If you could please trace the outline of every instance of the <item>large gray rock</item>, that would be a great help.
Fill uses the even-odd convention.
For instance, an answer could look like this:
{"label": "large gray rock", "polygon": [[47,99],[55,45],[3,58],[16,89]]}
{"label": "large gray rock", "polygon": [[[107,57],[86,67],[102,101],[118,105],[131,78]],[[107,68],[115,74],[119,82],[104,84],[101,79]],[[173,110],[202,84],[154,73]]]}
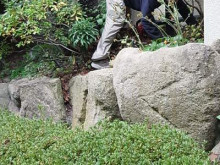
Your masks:
{"label": "large gray rock", "polygon": [[213,153],[220,155],[220,143],[219,143],[210,151]]}
{"label": "large gray rock", "polygon": [[217,51],[220,55],[220,39],[215,41],[214,41],[211,46],[213,50]]}
{"label": "large gray rock", "polygon": [[114,86],[117,97],[120,110],[123,119],[133,122],[140,122],[148,119],[149,123],[153,123],[157,122],[161,123],[165,123],[187,132],[193,137],[200,142],[207,141],[208,143],[206,146],[207,149],[212,147],[215,138],[216,116],[220,114],[220,56],[209,47],[202,44],[189,44],[184,46],[173,48],[164,48],[154,52],[141,52],[137,49],[128,48],[121,51],[117,57],[114,66]]}
{"label": "large gray rock", "polygon": [[220,143],[218,143],[211,151],[211,153],[209,157],[212,162],[220,162]]}
{"label": "large gray rock", "polygon": [[70,81],[69,85],[70,89],[70,95],[73,112],[72,113],[72,126],[73,128],[82,127],[85,121],[86,113],[86,109],[88,90],[88,83],[86,74],[85,76],[78,75],[80,76],[73,77]]}
{"label": "large gray rock", "polygon": [[90,127],[95,125],[95,124],[101,120],[108,118],[109,119],[116,118],[120,118],[120,113],[118,108],[116,95],[113,86],[113,69],[101,69],[103,70],[94,71],[89,73],[88,76],[88,96],[86,110],[87,108],[85,121],[84,125],[84,129],[86,130]]}
{"label": "large gray rock", "polygon": [[8,84],[6,83],[0,83],[0,108],[7,108],[10,101],[8,90]]}
{"label": "large gray rock", "polygon": [[36,79],[30,80],[26,78],[24,79],[12,81],[9,85],[9,91],[11,99],[11,101],[9,105],[9,110],[16,113],[21,116],[31,118],[43,118],[41,119],[51,118],[55,121],[65,120],[65,112],[64,103],[62,95],[61,83],[59,79],[51,79],[46,77],[42,77]]}
{"label": "large gray rock", "polygon": [[78,76],[73,78],[70,82],[70,94],[71,100],[73,107],[73,116],[72,127],[74,128],[78,127],[82,127],[86,130],[94,125],[101,120],[108,118],[109,119],[116,118],[120,118],[119,110],[117,105],[117,101],[113,86],[113,78],[112,69],[102,69],[104,70],[92,71],[88,75],[84,76]]}

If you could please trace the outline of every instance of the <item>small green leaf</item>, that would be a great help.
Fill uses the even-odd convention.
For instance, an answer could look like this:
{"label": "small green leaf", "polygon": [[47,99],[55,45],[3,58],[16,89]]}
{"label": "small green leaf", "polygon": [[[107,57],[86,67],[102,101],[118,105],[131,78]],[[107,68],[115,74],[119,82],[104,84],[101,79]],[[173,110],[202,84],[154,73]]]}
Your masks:
{"label": "small green leaf", "polygon": [[103,24],[103,19],[98,19],[97,22],[100,26],[101,25]]}

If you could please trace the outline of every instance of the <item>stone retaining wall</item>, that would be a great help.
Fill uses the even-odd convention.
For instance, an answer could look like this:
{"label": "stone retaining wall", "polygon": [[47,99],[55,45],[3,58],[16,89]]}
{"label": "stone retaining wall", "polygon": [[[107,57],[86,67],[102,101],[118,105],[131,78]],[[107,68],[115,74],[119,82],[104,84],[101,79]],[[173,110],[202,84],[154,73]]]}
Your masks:
{"label": "stone retaining wall", "polygon": [[[147,119],[150,124],[156,123],[167,124],[178,129],[185,131],[199,142],[207,141],[206,148],[211,149],[219,135],[216,134],[217,121],[216,117],[220,114],[220,41],[216,41],[211,47],[203,44],[188,44],[184,46],[172,48],[164,48],[154,52],[142,52],[138,49],[133,48],[123,49],[118,55],[114,63],[113,70],[112,68],[89,72],[87,75],[73,77],[69,83],[71,103],[73,107],[73,111],[72,124],[73,128],[81,127],[86,130],[93,126],[102,119],[112,119],[116,118],[125,120],[129,122],[142,122]],[[60,80],[43,77],[30,80],[28,79],[14,80],[7,84],[4,83],[0,84],[0,106],[6,107],[11,111],[21,116],[32,118],[51,118],[55,121],[62,121],[68,118],[64,104]]]}

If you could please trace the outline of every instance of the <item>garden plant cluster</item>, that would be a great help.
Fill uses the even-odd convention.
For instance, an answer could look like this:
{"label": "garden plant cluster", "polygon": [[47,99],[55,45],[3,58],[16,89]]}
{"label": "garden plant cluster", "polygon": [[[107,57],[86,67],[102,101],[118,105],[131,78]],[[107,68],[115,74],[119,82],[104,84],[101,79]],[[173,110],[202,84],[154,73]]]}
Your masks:
{"label": "garden plant cluster", "polygon": [[[12,78],[29,76],[33,76],[39,72],[46,75],[54,72],[54,70],[60,72],[65,70],[68,71],[77,62],[78,65],[82,63],[84,64],[89,58],[88,48],[96,41],[100,35],[104,25],[106,8],[105,7],[105,1],[101,1],[98,5],[93,8],[87,8],[86,6],[82,6],[78,1],[60,0],[47,0],[43,1],[35,0],[28,1],[15,0],[7,1],[9,0],[4,0],[3,3],[5,7],[5,12],[0,15],[0,57],[1,65],[0,69],[4,69],[6,71],[1,73],[3,77],[9,74]],[[7,64],[7,57],[15,54],[19,54],[19,51],[23,59],[23,63],[13,70]]]}
{"label": "garden plant cluster", "polygon": [[204,165],[209,164],[208,153],[203,150],[195,141],[184,133],[167,126],[153,125],[151,128],[147,123],[137,124],[130,124],[126,122],[117,120],[112,122],[106,120],[100,123],[94,128],[92,128],[88,131],[77,129],[73,131],[65,125],[61,123],[54,124],[51,120],[44,121],[42,120],[32,120],[18,117],[13,115],[6,111],[1,110],[0,117],[0,160],[1,164],[42,164],[49,165],[72,164],[139,164],[168,165],[173,164],[177,165],[181,164],[188,165]]}

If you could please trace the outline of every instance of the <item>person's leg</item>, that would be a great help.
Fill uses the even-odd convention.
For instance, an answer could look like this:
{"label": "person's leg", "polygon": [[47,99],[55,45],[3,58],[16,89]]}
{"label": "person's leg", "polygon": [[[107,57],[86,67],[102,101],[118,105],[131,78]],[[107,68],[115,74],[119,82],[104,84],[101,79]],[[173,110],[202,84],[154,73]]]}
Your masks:
{"label": "person's leg", "polygon": [[150,22],[152,21],[154,24],[155,22],[155,20],[152,14],[151,14],[154,10],[154,9],[159,7],[160,5],[160,3],[155,0],[143,0],[142,3],[141,10],[143,17],[141,20],[143,27],[146,33],[153,39],[155,39],[162,38],[163,36],[159,29],[154,25]]}
{"label": "person's leg", "polygon": [[198,24],[197,23],[197,22],[195,18],[191,12],[190,14],[190,11],[188,7],[183,0],[178,0],[177,3],[177,7],[179,12],[188,25]]}
{"label": "person's leg", "polygon": [[117,33],[123,26],[126,15],[125,10],[125,5],[123,0],[106,0],[107,6],[107,10],[105,26],[101,37],[99,42],[97,48],[92,57],[92,61],[98,61],[102,60],[107,59],[109,54],[109,50]]}
{"label": "person's leg", "polygon": [[[197,22],[194,16],[190,12],[189,8],[188,7],[183,0],[176,0],[176,2],[177,8],[179,12],[183,18],[186,23],[190,25],[197,24]],[[176,33],[173,28],[174,27],[169,26],[171,25],[166,24],[166,30],[167,34],[171,36],[175,36],[176,34]],[[166,13],[166,18],[169,19],[171,24],[173,24],[175,23],[171,21],[171,15],[167,9],[166,10],[165,15]],[[165,1],[167,6],[168,6],[168,1]],[[172,10],[174,9],[170,8],[171,11],[174,11]]]}
{"label": "person's leg", "polygon": [[172,16],[170,12],[170,11],[173,12],[173,8],[169,6],[168,1],[170,0],[165,0],[165,6],[166,4],[165,11],[165,16],[167,20],[168,21],[164,23],[166,23],[166,33],[170,36],[175,36],[176,34],[176,32],[170,24],[172,24],[173,26],[174,22],[172,18]]}

